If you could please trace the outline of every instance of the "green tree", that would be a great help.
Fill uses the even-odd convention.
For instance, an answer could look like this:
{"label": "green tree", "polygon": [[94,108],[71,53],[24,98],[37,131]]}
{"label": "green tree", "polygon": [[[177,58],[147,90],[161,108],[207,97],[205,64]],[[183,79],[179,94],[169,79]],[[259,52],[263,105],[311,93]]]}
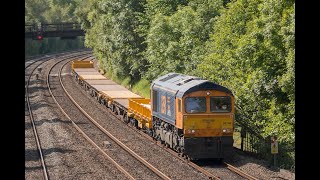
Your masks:
{"label": "green tree", "polygon": [[47,4],[48,4],[48,0],[26,0],[25,3],[25,23],[28,24],[32,24],[36,23],[45,22],[45,18],[43,17],[43,13],[47,11],[49,8]]}
{"label": "green tree", "polygon": [[183,4],[179,6],[175,12],[165,13],[171,15],[165,15],[160,12],[154,15],[151,21],[149,30],[146,38],[147,48],[145,54],[150,64],[149,70],[146,74],[147,79],[152,80],[161,75],[171,72],[175,72],[193,74],[197,64],[202,60],[205,48],[205,42],[209,40],[209,32],[211,32],[215,21],[215,17],[219,14],[219,10],[222,8],[223,2],[216,0],[202,0],[200,1],[190,1],[187,6]]}
{"label": "green tree", "polygon": [[138,13],[142,13],[144,9],[143,6],[143,1],[133,0],[123,1],[109,0],[107,1],[91,1],[83,2],[83,4],[89,4],[93,5],[88,9],[88,8],[83,11],[79,8],[77,11],[81,18],[82,25],[87,28],[87,33],[85,42],[87,46],[93,48],[96,54],[101,57],[101,64],[107,65],[106,69],[116,76],[121,77],[130,76],[134,80],[140,79],[140,75],[147,69],[145,65],[147,62],[141,53],[145,50],[145,46],[143,43],[144,39],[137,31],[140,24],[138,20]]}
{"label": "green tree", "polygon": [[280,142],[285,142],[294,143],[294,106],[295,102],[294,89],[295,85],[294,78],[294,1],[283,1],[269,0],[265,1],[247,0],[240,0],[229,3],[215,24],[211,39],[207,46],[208,55],[206,55],[205,60],[197,67],[197,75],[210,79],[231,89],[234,93],[236,97],[237,113],[237,120],[244,122],[250,127],[261,134],[266,137],[272,134],[278,134]]}

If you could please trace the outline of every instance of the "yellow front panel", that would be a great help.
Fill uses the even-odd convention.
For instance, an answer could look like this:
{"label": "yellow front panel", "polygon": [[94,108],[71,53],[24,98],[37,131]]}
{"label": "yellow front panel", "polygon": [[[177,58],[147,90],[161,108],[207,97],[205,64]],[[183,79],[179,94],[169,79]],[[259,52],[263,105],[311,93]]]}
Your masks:
{"label": "yellow front panel", "polygon": [[222,129],[225,128],[233,129],[233,119],[232,115],[201,115],[197,114],[199,115],[184,115],[184,133],[186,137],[205,137],[222,136]]}

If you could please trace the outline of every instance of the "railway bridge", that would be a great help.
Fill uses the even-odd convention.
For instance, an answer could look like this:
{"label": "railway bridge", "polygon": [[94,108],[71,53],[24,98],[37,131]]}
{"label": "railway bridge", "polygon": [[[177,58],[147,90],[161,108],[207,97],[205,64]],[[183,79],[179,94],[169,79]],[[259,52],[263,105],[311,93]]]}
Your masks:
{"label": "railway bridge", "polygon": [[84,36],[85,32],[81,28],[79,23],[58,23],[56,24],[43,24],[39,25],[33,24],[26,24],[25,27],[25,38],[31,38],[35,40],[42,40],[43,38],[52,37],[59,37],[62,39],[73,39],[77,37],[78,36]]}

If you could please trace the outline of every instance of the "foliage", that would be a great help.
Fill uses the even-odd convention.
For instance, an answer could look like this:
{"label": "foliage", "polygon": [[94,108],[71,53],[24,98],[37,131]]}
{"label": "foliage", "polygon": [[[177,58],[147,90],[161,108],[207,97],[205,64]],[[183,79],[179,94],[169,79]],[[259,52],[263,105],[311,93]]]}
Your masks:
{"label": "foliage", "polygon": [[25,23],[28,24],[38,23],[43,22],[45,21],[45,17],[43,15],[49,8],[47,4],[49,2],[46,0],[26,0],[25,3]]}
{"label": "foliage", "polygon": [[268,0],[264,1],[250,0],[237,0],[228,4],[226,9],[224,9],[221,16],[217,21],[215,25],[211,40],[207,45],[207,50],[208,54],[197,68],[197,75],[214,81],[231,89],[236,97],[237,114],[236,119],[243,122],[256,131],[265,137],[272,135],[277,135],[280,143],[285,143],[292,147],[294,146],[295,130],[294,132],[295,116],[295,98],[294,57],[295,51],[294,36],[295,32],[294,27],[294,1],[286,1]]}
{"label": "foliage", "polygon": [[25,42],[25,53],[26,57],[27,57],[40,54],[45,54],[53,52],[60,52],[83,48],[84,41],[84,37],[79,37],[76,39],[67,39],[62,41],[58,38],[44,38],[43,40],[39,41],[30,39],[26,39]]}
{"label": "foliage", "polygon": [[136,83],[132,86],[132,90],[133,92],[138,94],[143,97],[148,98],[150,98],[150,88],[151,84],[148,80],[142,79]]}
{"label": "foliage", "polygon": [[222,7],[222,1],[212,0],[203,0],[199,1],[190,1],[188,6],[179,6],[176,11],[169,16],[164,14],[160,11],[153,16],[150,24],[150,28],[147,36],[146,37],[147,47],[145,55],[149,62],[150,66],[146,76],[147,79],[152,80],[161,75],[163,75],[169,72],[174,72],[192,74],[197,65],[201,60],[203,58],[205,42],[209,39],[209,34],[212,30],[215,18],[219,13],[219,11]]}

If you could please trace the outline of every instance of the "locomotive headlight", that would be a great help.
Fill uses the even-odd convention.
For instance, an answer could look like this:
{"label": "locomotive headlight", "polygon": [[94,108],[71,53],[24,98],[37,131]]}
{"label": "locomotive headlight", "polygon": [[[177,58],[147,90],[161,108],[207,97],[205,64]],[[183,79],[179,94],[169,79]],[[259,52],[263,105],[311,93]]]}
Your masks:
{"label": "locomotive headlight", "polygon": [[233,129],[226,128],[222,129],[222,132],[225,133],[231,133],[233,131],[231,130]]}
{"label": "locomotive headlight", "polygon": [[195,130],[191,129],[189,129],[188,128],[187,133],[191,134],[195,133]]}

